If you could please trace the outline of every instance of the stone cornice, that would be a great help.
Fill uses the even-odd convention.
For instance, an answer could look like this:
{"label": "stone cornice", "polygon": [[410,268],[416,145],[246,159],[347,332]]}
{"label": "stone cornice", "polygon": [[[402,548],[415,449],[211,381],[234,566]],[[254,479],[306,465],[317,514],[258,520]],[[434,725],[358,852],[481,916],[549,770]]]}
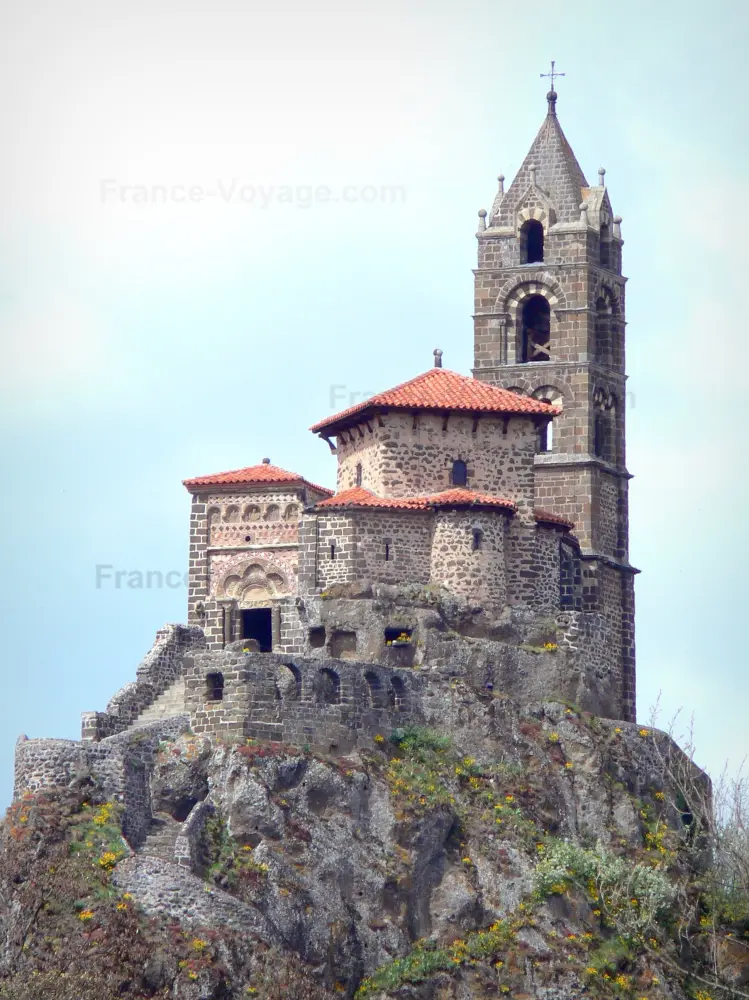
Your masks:
{"label": "stone cornice", "polygon": [[580,558],[585,561],[598,561],[617,569],[635,575],[641,573],[641,570],[633,566],[627,561],[622,561],[594,550],[586,550],[580,549]]}
{"label": "stone cornice", "polygon": [[622,383],[626,382],[630,376],[592,360],[564,361],[550,361],[527,362],[515,364],[495,365],[471,369],[473,376],[479,378],[486,373],[501,373],[526,374],[535,371],[549,371],[553,369],[573,369],[577,368],[591,370],[602,376],[614,379]]}
{"label": "stone cornice", "polygon": [[595,467],[615,477],[628,480],[635,477],[625,468],[619,468],[595,456],[588,454],[581,455],[578,459],[565,455],[547,454],[537,454],[534,459],[534,468],[568,468]]}
{"label": "stone cornice", "polygon": [[558,270],[567,269],[572,272],[579,272],[581,266],[586,267],[595,272],[611,277],[623,285],[629,280],[626,276],[588,260],[552,263],[543,261],[522,265],[510,265],[502,267],[478,267],[471,270],[474,276],[481,274],[494,274],[501,277],[516,273],[523,274],[531,271]]}

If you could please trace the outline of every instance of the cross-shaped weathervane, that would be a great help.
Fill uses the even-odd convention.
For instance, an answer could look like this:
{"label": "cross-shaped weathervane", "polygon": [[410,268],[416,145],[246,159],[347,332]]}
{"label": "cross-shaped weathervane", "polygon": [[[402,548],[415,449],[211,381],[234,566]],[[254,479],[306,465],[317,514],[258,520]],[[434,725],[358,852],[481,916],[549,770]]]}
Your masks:
{"label": "cross-shaped weathervane", "polygon": [[553,59],[551,62],[551,70],[549,74],[540,74],[541,78],[547,77],[551,79],[551,90],[554,91],[554,82],[556,77],[561,77],[567,75],[564,73],[560,73],[555,71],[555,62]]}

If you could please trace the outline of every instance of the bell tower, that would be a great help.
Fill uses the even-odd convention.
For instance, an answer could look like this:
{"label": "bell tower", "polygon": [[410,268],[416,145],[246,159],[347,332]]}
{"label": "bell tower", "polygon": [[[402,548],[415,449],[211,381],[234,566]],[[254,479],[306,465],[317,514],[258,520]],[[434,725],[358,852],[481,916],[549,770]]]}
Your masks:
{"label": "bell tower", "polygon": [[628,559],[628,482],[625,443],[625,279],[621,272],[621,218],[613,214],[602,167],[598,172],[598,185],[590,187],[558,121],[554,88],[547,95],[548,113],[518,172],[506,191],[502,174],[490,212],[479,211],[478,266],[475,272],[474,375],[481,380],[555,404],[562,412],[539,436],[535,467],[536,505],[573,521],[580,546],[583,582],[580,606],[574,611],[600,623],[599,641],[609,660],[610,683],[618,685],[624,718],[635,719],[634,570]]}

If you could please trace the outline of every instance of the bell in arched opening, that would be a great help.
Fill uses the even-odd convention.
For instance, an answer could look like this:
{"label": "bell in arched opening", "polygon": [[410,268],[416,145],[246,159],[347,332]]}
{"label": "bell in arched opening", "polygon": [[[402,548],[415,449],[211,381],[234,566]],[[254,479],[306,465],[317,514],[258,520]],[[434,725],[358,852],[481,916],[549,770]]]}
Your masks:
{"label": "bell in arched opening", "polygon": [[550,328],[550,307],[548,301],[542,295],[533,295],[523,303],[521,320],[522,328],[522,362],[530,362],[549,361],[551,357]]}

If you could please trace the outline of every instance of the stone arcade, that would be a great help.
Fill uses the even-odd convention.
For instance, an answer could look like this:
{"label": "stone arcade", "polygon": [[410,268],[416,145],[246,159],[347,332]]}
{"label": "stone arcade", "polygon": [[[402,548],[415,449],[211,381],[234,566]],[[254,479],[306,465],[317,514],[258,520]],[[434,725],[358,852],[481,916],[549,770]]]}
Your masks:
{"label": "stone arcade", "polygon": [[502,177],[491,210],[479,212],[478,266],[475,272],[475,366],[471,377],[442,368],[442,352],[435,349],[433,368],[313,426],[338,461],[335,492],[263,460],[259,465],[184,481],[191,497],[188,625],[166,626],[130,684],[115,695],[105,711],[84,713],[82,742],[21,739],[16,755],[16,791],[63,783],[82,767],[110,768],[113,791],[141,817],[130,826],[140,831],[149,793],[123,758],[122,740],[134,725],[148,735],[188,720],[196,733],[285,740],[342,752],[370,744],[376,734],[407,721],[429,721],[434,692],[458,676],[481,698],[508,697],[521,704],[556,696],[603,717],[633,721],[635,716],[634,569],[629,563],[625,447],[624,283],[621,273],[621,219],[613,214],[601,169],[598,186],[590,187],[556,119],[556,93],[550,91],[546,119],[507,192]]}

